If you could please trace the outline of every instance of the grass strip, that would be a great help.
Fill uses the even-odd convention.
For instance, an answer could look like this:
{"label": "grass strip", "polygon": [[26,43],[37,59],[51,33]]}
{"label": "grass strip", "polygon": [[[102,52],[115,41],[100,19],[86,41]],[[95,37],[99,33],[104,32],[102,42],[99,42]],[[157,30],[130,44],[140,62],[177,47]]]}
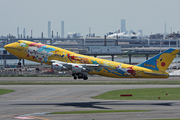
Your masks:
{"label": "grass strip", "polygon": [[0,81],[0,85],[180,85],[180,81],[119,81],[121,80],[117,81],[89,81],[78,80],[70,81],[52,81],[48,80],[50,81]]}
{"label": "grass strip", "polygon": [[[180,88],[147,88],[145,89],[134,89],[122,90],[118,90],[110,91],[100,95],[93,97],[92,98],[96,99],[100,99],[117,100],[180,100]],[[132,94],[132,96],[127,96],[124,97],[120,96],[124,94]]]}
{"label": "grass strip", "polygon": [[6,94],[9,93],[16,91],[14,90],[4,89],[0,89],[0,95]]}
{"label": "grass strip", "polygon": [[109,113],[122,112],[147,112],[151,110],[94,110],[92,111],[73,111],[59,112],[54,112],[49,114],[84,114],[97,113]]}

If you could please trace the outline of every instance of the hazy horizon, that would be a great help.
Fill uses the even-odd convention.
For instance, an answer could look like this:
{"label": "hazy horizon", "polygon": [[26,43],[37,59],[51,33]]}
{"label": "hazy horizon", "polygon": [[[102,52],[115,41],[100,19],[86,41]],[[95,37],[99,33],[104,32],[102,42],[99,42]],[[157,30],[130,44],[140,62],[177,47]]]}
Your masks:
{"label": "hazy horizon", "polygon": [[172,32],[180,31],[180,17],[178,13],[180,10],[180,1],[178,0],[129,0],[67,0],[1,0],[0,9],[0,36],[10,34],[17,36],[17,27],[19,27],[20,34],[23,34],[23,28],[27,29],[26,30],[26,36],[31,34],[31,30],[33,30],[33,37],[41,36],[41,32],[43,32],[46,38],[48,34],[48,21],[51,21],[51,31],[54,31],[54,35],[56,35],[56,32],[61,33],[61,21],[64,21],[64,34],[66,38],[68,32],[74,32],[81,33],[82,37],[89,33],[89,27],[91,27],[91,33],[96,33],[96,35],[102,36],[109,32],[113,32],[121,28],[121,19],[126,19],[126,30],[133,30],[136,32],[139,30],[143,30],[143,35],[148,35],[152,33],[164,33],[165,24],[166,22],[166,32],[169,33],[171,32],[171,26],[172,28]]}

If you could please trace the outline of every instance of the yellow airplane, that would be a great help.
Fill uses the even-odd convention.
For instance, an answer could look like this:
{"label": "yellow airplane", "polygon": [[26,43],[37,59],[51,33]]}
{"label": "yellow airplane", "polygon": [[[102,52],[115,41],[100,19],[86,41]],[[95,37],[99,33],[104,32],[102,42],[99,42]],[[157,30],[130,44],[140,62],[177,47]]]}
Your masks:
{"label": "yellow airplane", "polygon": [[[169,78],[169,73],[165,72],[172,61],[180,50],[171,48],[142,63],[138,65],[131,65],[102,59],[83,55],[72,52],[67,50],[52,46],[39,43],[32,42],[23,40],[19,40],[18,42],[12,43],[4,46],[5,49],[10,53],[16,56],[20,59],[25,59],[36,62],[43,63],[53,66],[51,67],[55,70],[61,71],[72,70],[72,76],[76,79],[82,79],[87,80],[88,78],[88,74],[95,74],[103,76],[118,78]],[[21,65],[20,61],[18,64]]]}

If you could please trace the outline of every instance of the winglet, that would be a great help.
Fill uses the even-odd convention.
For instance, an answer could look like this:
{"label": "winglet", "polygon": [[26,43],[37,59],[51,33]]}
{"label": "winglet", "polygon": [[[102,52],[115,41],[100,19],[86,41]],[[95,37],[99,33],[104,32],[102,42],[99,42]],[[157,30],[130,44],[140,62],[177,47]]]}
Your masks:
{"label": "winglet", "polygon": [[180,51],[177,49],[171,48],[161,53],[146,61],[136,66],[144,67],[152,70],[162,71],[162,72],[166,71],[168,67],[176,56],[176,54]]}

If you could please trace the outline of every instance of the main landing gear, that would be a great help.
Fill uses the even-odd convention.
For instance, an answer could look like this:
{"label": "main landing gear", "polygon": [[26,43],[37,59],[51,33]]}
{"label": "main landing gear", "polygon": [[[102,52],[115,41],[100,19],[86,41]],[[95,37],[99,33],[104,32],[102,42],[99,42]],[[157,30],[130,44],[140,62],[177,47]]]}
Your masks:
{"label": "main landing gear", "polygon": [[19,59],[18,65],[21,66],[21,59]]}
{"label": "main landing gear", "polygon": [[72,73],[72,75],[74,78],[74,80],[78,79],[82,79],[87,80],[89,78],[87,76],[81,73]]}

